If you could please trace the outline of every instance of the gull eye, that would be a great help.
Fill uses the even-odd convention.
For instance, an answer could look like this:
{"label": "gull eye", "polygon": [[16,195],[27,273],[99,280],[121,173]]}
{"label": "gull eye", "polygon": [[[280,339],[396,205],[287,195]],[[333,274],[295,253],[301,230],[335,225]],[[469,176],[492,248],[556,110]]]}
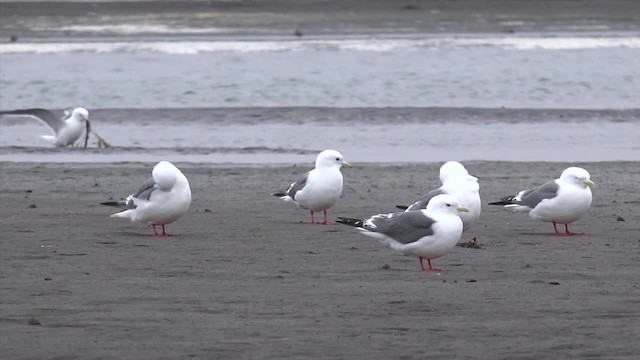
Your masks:
{"label": "gull eye", "polygon": [[452,205],[450,204],[446,204],[447,207],[450,207]]}
{"label": "gull eye", "polygon": [[340,158],[338,157],[337,156],[336,161],[340,161]]}

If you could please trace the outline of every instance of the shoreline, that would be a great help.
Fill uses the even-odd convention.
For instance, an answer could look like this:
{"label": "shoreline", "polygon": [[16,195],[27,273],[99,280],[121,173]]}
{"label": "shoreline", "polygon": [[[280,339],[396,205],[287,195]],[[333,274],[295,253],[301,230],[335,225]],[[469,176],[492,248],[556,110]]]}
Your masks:
{"label": "shoreline", "polygon": [[84,33],[69,31],[75,26],[87,26],[85,34],[90,34],[92,28],[122,24],[145,24],[153,27],[164,26],[199,29],[215,28],[226,34],[255,34],[266,33],[292,36],[310,34],[341,33],[346,34],[427,32],[425,33],[504,33],[539,32],[638,31],[640,27],[634,14],[640,13],[640,3],[627,0],[614,0],[604,3],[596,0],[576,1],[563,0],[532,3],[520,0],[485,0],[469,2],[445,1],[418,2],[414,1],[399,2],[381,0],[373,1],[324,1],[314,0],[304,1],[285,0],[281,1],[165,1],[49,2],[0,2],[0,39],[14,35],[21,37],[73,37]]}

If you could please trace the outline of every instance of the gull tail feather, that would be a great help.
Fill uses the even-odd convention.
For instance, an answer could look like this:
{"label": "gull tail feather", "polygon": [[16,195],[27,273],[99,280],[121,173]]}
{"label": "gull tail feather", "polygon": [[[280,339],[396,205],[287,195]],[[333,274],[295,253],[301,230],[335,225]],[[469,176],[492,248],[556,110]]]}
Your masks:
{"label": "gull tail feather", "polygon": [[395,207],[401,210],[407,210],[409,207],[410,206],[400,205],[396,205]]}
{"label": "gull tail feather", "polygon": [[126,207],[126,201],[124,200],[120,200],[122,201],[112,201],[99,203],[102,205],[114,207],[122,208]]}
{"label": "gull tail feather", "polygon": [[516,197],[514,196],[508,196],[498,200],[500,201],[492,202],[488,203],[488,205],[509,205],[514,204],[513,199]]}
{"label": "gull tail feather", "polygon": [[363,227],[364,223],[363,224],[363,220],[359,219],[351,218],[338,217],[336,221],[338,223],[339,223],[355,227]]}
{"label": "gull tail feather", "polygon": [[283,192],[279,192],[277,193],[272,193],[272,196],[281,197],[283,197],[287,195]]}

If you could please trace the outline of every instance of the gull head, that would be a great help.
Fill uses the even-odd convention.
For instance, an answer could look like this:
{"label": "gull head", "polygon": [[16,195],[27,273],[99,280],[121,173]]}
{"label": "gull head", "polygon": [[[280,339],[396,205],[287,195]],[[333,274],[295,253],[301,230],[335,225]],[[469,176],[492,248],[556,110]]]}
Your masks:
{"label": "gull head", "polygon": [[87,109],[83,108],[75,108],[71,114],[71,116],[81,121],[88,121],[89,119],[89,113]]}
{"label": "gull head", "polygon": [[317,156],[316,163],[316,168],[330,168],[334,167],[338,168],[342,167],[347,168],[351,168],[352,166],[351,164],[345,161],[341,153],[335,150],[324,150]]}
{"label": "gull head", "polygon": [[456,215],[460,212],[469,212],[469,209],[461,205],[458,200],[455,196],[445,194],[441,194],[434,197],[430,200],[426,208],[427,211],[435,211],[453,214]]}
{"label": "gull head", "polygon": [[164,191],[168,191],[172,189],[176,182],[177,178],[177,169],[172,163],[165,161],[160,161],[154,168],[152,172],[153,179],[160,189]]}
{"label": "gull head", "polygon": [[460,163],[456,161],[448,161],[440,167],[439,177],[442,184],[444,184],[447,180],[454,178],[466,177],[470,176],[468,172],[464,166]]}
{"label": "gull head", "polygon": [[595,183],[590,179],[590,174],[585,169],[578,167],[569,167],[563,171],[560,177],[560,180],[563,181],[574,183],[582,187],[594,187]]}

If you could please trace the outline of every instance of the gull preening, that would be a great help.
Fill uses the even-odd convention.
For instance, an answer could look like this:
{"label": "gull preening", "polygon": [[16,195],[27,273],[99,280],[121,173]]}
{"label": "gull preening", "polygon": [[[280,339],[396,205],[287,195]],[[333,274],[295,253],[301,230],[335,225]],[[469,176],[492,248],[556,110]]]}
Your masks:
{"label": "gull preening", "polygon": [[339,217],[337,222],[356,227],[365,235],[375,238],[395,250],[407,255],[413,255],[418,257],[422,271],[426,271],[422,260],[427,259],[428,265],[428,271],[441,271],[432,267],[431,260],[443,256],[454,248],[462,235],[463,224],[458,212],[469,212],[467,208],[463,207],[454,196],[442,194],[432,198],[427,205],[426,209],[386,214],[375,215],[365,220]]}
{"label": "gull preening", "polygon": [[[155,236],[172,236],[165,231],[165,225],[175,222],[187,212],[191,203],[191,192],[188,180],[179,169],[169,162],[161,160],[153,169],[151,177],[144,181],[139,190],[122,201],[102,202],[103,205],[119,207],[124,207],[123,211],[110,215],[113,217],[129,219],[133,222],[147,222],[153,226]],[[162,226],[162,233],[158,233],[157,226]]]}
{"label": "gull preening", "polygon": [[34,117],[50,127],[54,131],[54,135],[42,135],[41,138],[50,142],[59,147],[74,146],[84,133],[84,148],[88,145],[89,134],[93,133],[98,139],[98,146],[107,148],[112,146],[92,130],[88,109],[79,107],[72,109],[66,109],[64,114],[61,118],[49,110],[38,108],[7,111],[0,111],[0,115],[8,115],[27,116]]}
{"label": "gull preening", "polygon": [[315,164],[315,168],[308,172],[299,180],[291,184],[287,191],[271,194],[289,202],[293,202],[299,207],[310,211],[311,221],[312,225],[316,223],[314,216],[314,211],[323,211],[324,215],[324,220],[321,224],[329,224],[327,214],[327,210],[333,206],[341,196],[343,187],[343,176],[340,170],[342,167],[351,168],[351,164],[345,161],[341,153],[335,150],[324,150],[317,157]]}
{"label": "gull preening", "polygon": [[461,205],[470,211],[458,213],[463,223],[463,231],[467,231],[475,222],[479,218],[481,211],[481,201],[479,193],[479,184],[477,178],[469,174],[466,168],[460,163],[456,161],[448,161],[440,167],[439,177],[442,184],[439,188],[430,191],[421,199],[409,206],[396,206],[407,211],[425,209],[427,205],[435,196],[443,194],[448,194],[457,198]]}
{"label": "gull preening", "polygon": [[[578,167],[569,167],[562,172],[560,178],[548,182],[538,187],[521,191],[516,195],[507,196],[496,202],[488,203],[492,205],[504,205],[505,209],[517,212],[528,212],[531,218],[547,222],[552,222],[556,236],[581,235],[570,231],[567,225],[574,222],[587,213],[592,201],[592,195],[591,188],[596,184],[590,179],[590,175],[585,169]],[[565,232],[558,231],[557,224],[565,224]]]}

